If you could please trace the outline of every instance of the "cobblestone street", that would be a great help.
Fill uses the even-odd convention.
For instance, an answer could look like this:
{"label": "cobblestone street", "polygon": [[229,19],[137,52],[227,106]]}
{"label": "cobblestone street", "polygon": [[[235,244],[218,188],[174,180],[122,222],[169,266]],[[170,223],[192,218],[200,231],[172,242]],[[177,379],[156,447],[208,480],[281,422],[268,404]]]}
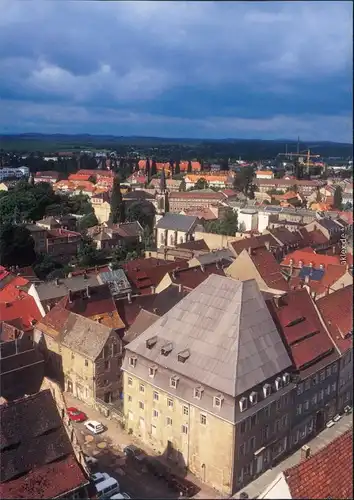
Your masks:
{"label": "cobblestone street", "polygon": [[[123,448],[130,443],[142,447],[139,441],[125,432],[117,421],[106,418],[102,414],[78,400],[68,393],[63,393],[68,407],[72,406],[84,411],[89,419],[100,421],[106,427],[106,431],[99,435],[94,436],[86,429],[83,423],[73,422],[80,445],[85,453],[98,459],[98,466],[97,470],[101,472],[107,472],[117,479],[121,487],[121,491],[125,491],[133,498],[144,498],[148,499],[157,498],[167,498],[169,499],[178,498],[179,494],[174,490],[170,489],[165,481],[139,469],[134,463],[128,462],[122,452]],[[197,486],[201,490],[193,498],[222,498],[222,496],[214,490],[205,486],[190,473],[186,477]],[[151,456],[157,455],[145,445],[143,448],[146,453]]]}

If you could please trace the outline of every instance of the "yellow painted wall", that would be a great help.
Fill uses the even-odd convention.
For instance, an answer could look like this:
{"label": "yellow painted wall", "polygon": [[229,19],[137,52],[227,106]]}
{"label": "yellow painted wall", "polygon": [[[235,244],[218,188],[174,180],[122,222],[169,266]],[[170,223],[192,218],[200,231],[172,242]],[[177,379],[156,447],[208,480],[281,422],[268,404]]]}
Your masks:
{"label": "yellow painted wall", "polygon": [[[216,416],[207,413],[195,406],[181,400],[177,397],[155,388],[149,383],[124,372],[124,413],[127,429],[131,429],[133,434],[159,453],[164,454],[168,448],[168,440],[172,443],[176,463],[179,456],[179,464],[185,466],[204,482],[225,494],[232,494],[232,486],[233,462],[235,441],[234,426]],[[206,424],[201,424],[201,414],[206,415]],[[183,425],[189,429],[187,435],[181,431]],[[144,403],[144,409],[139,408],[139,402]],[[132,378],[132,385],[128,385],[128,378]],[[167,421],[168,416],[173,422],[169,425]],[[144,385],[144,393],[140,389],[140,385]],[[154,410],[158,411],[158,416],[154,416]],[[153,394],[158,393],[158,401]],[[172,400],[172,407],[167,403]]]}

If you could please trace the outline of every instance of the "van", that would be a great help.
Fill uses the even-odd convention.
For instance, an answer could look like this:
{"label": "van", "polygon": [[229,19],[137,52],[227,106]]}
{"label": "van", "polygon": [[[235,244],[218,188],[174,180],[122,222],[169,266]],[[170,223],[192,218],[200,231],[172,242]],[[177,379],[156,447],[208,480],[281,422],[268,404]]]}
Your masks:
{"label": "van", "polygon": [[98,499],[101,499],[108,498],[115,494],[120,492],[120,489],[119,484],[114,478],[110,477],[109,479],[106,479],[95,484],[97,495],[96,495]]}

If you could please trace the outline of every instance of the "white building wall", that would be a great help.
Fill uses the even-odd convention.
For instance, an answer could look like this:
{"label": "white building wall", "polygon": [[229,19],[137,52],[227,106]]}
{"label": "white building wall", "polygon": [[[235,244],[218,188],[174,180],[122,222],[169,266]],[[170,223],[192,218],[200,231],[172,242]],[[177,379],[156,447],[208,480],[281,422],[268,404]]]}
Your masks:
{"label": "white building wall", "polygon": [[268,227],[269,221],[269,213],[261,212],[259,212],[258,215],[258,230],[261,234]]}
{"label": "white building wall", "polygon": [[290,490],[286,481],[283,473],[280,473],[276,478],[257,498],[260,499],[278,500],[285,499],[292,499],[292,496]]}

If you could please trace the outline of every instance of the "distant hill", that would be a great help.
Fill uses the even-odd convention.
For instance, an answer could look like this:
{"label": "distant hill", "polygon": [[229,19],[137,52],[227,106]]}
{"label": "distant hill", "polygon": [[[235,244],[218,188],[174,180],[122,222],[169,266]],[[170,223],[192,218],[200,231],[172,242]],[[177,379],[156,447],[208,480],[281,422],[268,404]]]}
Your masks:
{"label": "distant hill", "polygon": [[[26,133],[15,135],[0,135],[0,149],[25,153],[37,151],[45,153],[54,153],[58,151],[78,151],[86,149],[113,149],[123,152],[134,148],[141,153],[148,154],[150,149],[159,147],[165,156],[177,151],[185,155],[184,158],[191,157],[213,158],[224,157],[241,157],[247,159],[259,159],[274,158],[279,152],[285,152],[287,146],[287,152],[295,152],[297,148],[297,140],[285,139],[272,140],[227,138],[218,140],[148,137],[134,136],[128,137],[109,135],[101,135],[79,134],[75,135],[61,134]],[[308,143],[300,142],[300,151],[310,148],[315,154],[325,157],[352,158],[353,144],[317,141]]]}

